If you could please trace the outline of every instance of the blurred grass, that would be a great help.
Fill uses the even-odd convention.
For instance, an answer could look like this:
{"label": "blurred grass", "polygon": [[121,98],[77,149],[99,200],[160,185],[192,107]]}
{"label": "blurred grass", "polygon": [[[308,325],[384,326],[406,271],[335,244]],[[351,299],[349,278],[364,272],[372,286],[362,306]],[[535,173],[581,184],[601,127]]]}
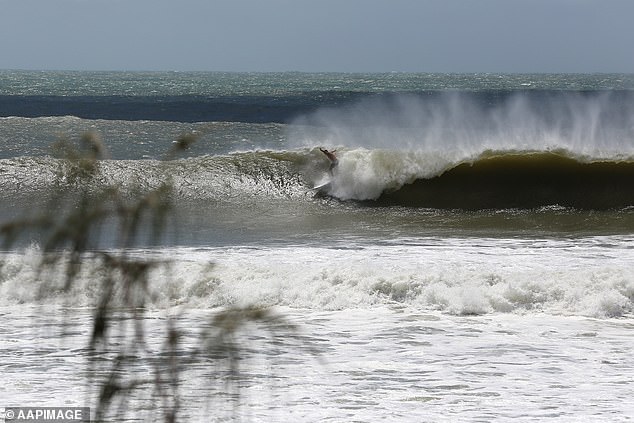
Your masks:
{"label": "blurred grass", "polygon": [[[60,285],[53,276],[62,268],[63,284],[58,288],[63,293],[71,292],[87,260],[97,261],[99,270],[91,276],[97,295],[88,343],[88,359],[86,377],[89,391],[97,393],[92,404],[95,421],[122,420],[130,417],[130,398],[141,397],[140,392],[150,393],[148,408],[159,402],[162,415],[156,417],[166,422],[179,422],[179,412],[183,407],[180,390],[182,375],[190,363],[204,361],[216,363],[215,374],[231,376],[225,379],[225,390],[239,398],[239,383],[234,383],[239,376],[243,345],[238,334],[253,325],[266,332],[271,341],[278,344],[297,332],[297,327],[268,309],[252,307],[211,310],[207,321],[201,329],[199,345],[194,350],[182,346],[183,331],[177,325],[178,315],[166,318],[161,351],[149,352],[144,316],[150,299],[153,268],[170,264],[132,255],[128,251],[142,237],[149,237],[158,244],[168,224],[178,225],[178,216],[173,216],[174,208],[173,183],[168,179],[157,187],[146,191],[139,190],[132,197],[115,184],[104,184],[100,178],[100,162],[108,158],[107,150],[97,135],[88,133],[77,140],[61,139],[53,145],[53,153],[58,160],[55,187],[46,207],[28,216],[0,224],[0,237],[4,251],[16,248],[21,235],[35,231],[41,234],[40,261],[36,274],[46,287]],[[173,160],[198,140],[193,134],[185,134],[177,140],[166,154],[164,160]],[[112,228],[116,228],[116,247],[105,251],[98,250],[99,240],[104,236],[112,237]],[[131,369],[140,365],[152,367],[152,377],[137,377]],[[132,336],[126,336],[124,342],[113,342],[115,334],[126,333],[126,321],[132,321]],[[142,362],[149,353],[161,359]],[[56,290],[49,289],[37,296],[45,300],[46,294]],[[0,273],[4,266],[0,260]]]}

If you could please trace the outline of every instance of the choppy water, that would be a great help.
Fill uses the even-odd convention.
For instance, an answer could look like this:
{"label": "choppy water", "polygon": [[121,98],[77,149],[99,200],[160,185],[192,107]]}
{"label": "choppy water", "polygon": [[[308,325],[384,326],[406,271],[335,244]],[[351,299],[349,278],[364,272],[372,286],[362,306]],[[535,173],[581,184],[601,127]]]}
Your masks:
{"label": "choppy water", "polygon": [[[123,244],[115,222],[106,221],[92,237],[73,288],[64,293],[63,267],[37,272],[48,228],[29,232],[2,253],[0,347],[4,379],[0,395],[7,405],[94,405],[96,388],[86,382],[93,356],[87,347],[98,289],[105,277],[99,252],[117,253],[124,244],[128,256],[168,263],[151,271],[147,311],[137,321],[146,325],[148,346],[127,369],[131,375],[148,375],[162,356],[168,323],[182,331],[179,355],[185,357],[197,348],[209,315],[233,306],[268,306],[297,325],[299,333],[275,333],[251,328],[240,338],[246,348],[238,395],[225,383],[226,367],[200,357],[187,361],[179,381],[182,420],[305,421],[627,421],[633,417],[634,364],[631,357],[634,289],[634,96],[632,75],[227,74],[24,72],[0,72],[0,217],[3,222],[37,216],[42,208],[62,217],[72,212],[78,192],[96,193],[112,185],[126,199],[170,181],[175,213],[160,237],[151,237],[150,225],[131,243]],[[49,146],[61,138],[76,140],[85,132],[96,133],[108,150],[93,176],[78,184]],[[161,409],[146,390],[131,394],[125,419],[153,420]],[[179,138],[192,133],[197,142],[176,157],[163,160]],[[317,147],[335,149],[340,162],[330,177],[329,163]],[[129,332],[112,332],[112,345],[127,345]],[[94,372],[102,377],[113,357],[105,353]],[[317,192],[313,187],[329,179],[332,184]],[[134,313],[121,310],[123,323]]]}
{"label": "choppy water", "polygon": [[[222,370],[207,362],[191,363],[181,377],[182,420],[202,421],[375,421],[379,419],[410,422],[421,421],[467,422],[476,421],[583,421],[626,422],[634,411],[630,400],[632,393],[631,321],[595,319],[534,314],[523,315],[511,314],[463,317],[405,307],[382,306],[370,310],[357,308],[331,311],[282,307],[275,310],[300,326],[299,341],[290,336],[278,343],[258,332],[253,333],[243,360],[238,400],[229,395],[221,378]],[[2,352],[12,356],[12,363],[3,365],[4,382],[0,392],[14,404],[35,404],[83,405],[92,393],[85,387],[83,345],[90,328],[88,312],[71,311],[65,322],[72,327],[63,341],[57,335],[61,325],[51,325],[50,320],[59,321],[56,311],[22,307],[3,310],[3,320],[12,320],[12,326],[4,331]],[[184,330],[184,342],[190,346],[199,344],[197,327],[204,326],[208,312],[196,311],[179,318],[177,325]],[[164,336],[165,313],[148,313],[146,323],[153,350],[159,350]],[[159,420],[161,408],[147,409],[147,395],[140,395],[131,404],[127,419]],[[320,354],[318,359],[297,345],[310,345]],[[145,375],[148,366],[138,364],[132,370]]]}

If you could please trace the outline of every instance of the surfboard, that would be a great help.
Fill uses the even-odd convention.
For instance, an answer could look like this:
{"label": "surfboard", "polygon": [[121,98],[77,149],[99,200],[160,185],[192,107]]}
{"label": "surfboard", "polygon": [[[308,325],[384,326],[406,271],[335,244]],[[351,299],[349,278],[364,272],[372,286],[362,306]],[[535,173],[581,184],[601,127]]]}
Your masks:
{"label": "surfboard", "polygon": [[327,181],[317,185],[312,189],[314,190],[324,192],[322,191],[327,191],[331,186],[332,185],[332,181]]}

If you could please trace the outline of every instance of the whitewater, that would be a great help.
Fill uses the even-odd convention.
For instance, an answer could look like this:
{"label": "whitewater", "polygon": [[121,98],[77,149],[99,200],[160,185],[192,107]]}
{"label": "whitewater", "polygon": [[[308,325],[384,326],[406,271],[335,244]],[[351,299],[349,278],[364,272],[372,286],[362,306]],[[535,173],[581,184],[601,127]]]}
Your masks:
{"label": "whitewater", "polygon": [[[122,387],[136,380],[155,380],[167,357],[180,357],[178,380],[160,393],[139,386],[108,410],[107,421],[161,421],[177,401],[179,421],[471,422],[478,421],[626,422],[634,418],[634,360],[632,356],[634,321],[634,80],[631,75],[247,74],[217,73],[116,73],[3,71],[0,87],[0,224],[38,217],[43,209],[61,220],[73,213],[81,193],[97,195],[107,186],[125,202],[169,183],[173,212],[155,237],[152,224],[142,225],[132,242],[121,243],[119,223],[107,219],[95,228],[70,287],[65,277],[75,256],[62,247],[57,261],[42,268],[53,226],[36,227],[10,242],[4,231],[0,256],[0,367],[4,382],[0,388],[1,406],[95,406],[113,367]],[[126,291],[116,284],[109,338],[97,352],[89,344],[102,299],[100,289],[112,281],[106,265],[113,257],[144,261],[150,268],[142,307],[127,309]],[[239,348],[238,373],[220,353],[200,356],[217,313],[237,308],[268,310],[264,323],[244,324],[232,340]],[[61,139],[74,142],[89,132],[106,150],[90,178],[77,182],[67,161],[50,147]],[[320,147],[336,150],[339,163],[331,176]],[[168,153],[184,139],[196,141],[176,156]],[[170,353],[170,334],[178,333],[178,350]],[[332,182],[326,190],[312,189],[325,180]]]}

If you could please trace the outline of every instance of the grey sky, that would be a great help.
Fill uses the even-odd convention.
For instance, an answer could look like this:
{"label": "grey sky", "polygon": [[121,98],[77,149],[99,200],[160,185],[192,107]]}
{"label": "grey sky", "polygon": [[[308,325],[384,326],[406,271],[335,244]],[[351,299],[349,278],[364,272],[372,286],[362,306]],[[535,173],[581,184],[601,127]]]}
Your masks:
{"label": "grey sky", "polygon": [[168,0],[0,0],[0,69],[156,70],[301,71],[528,72],[634,72],[634,0]]}

